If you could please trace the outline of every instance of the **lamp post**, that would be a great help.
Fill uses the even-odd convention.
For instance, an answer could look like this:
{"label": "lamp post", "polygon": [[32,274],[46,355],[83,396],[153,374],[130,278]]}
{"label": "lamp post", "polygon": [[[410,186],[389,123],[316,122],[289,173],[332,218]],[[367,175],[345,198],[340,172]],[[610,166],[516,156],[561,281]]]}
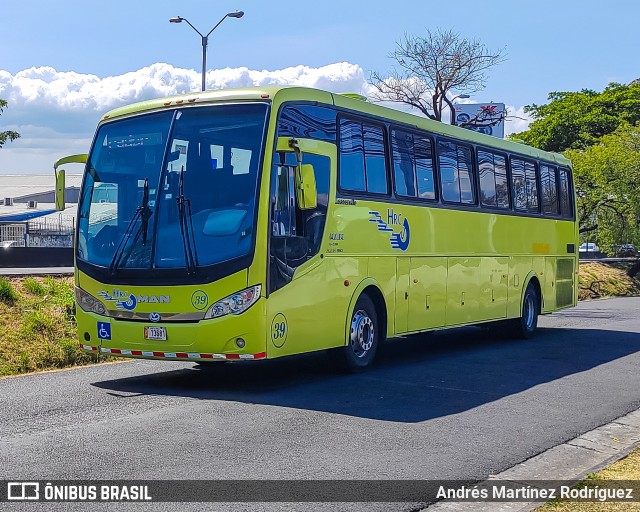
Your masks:
{"label": "lamp post", "polygon": [[228,12],[205,36],[197,29],[185,18],[178,16],[169,19],[169,23],[180,23],[184,21],[195,31],[200,35],[202,44],[202,91],[205,91],[206,61],[206,54],[209,35],[228,17],[233,18],[240,18],[244,15],[244,11]]}
{"label": "lamp post", "polygon": [[457,99],[466,99],[470,98],[470,95],[466,94],[461,94],[454,97],[450,100],[448,98],[444,97],[450,109],[450,124],[453,125],[455,124],[455,110],[453,102]]}

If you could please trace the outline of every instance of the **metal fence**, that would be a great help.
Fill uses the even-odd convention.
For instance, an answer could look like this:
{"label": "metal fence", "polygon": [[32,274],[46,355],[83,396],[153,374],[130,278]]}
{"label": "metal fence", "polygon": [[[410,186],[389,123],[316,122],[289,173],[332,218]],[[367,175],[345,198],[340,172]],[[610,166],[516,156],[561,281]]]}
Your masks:
{"label": "metal fence", "polygon": [[26,246],[27,236],[26,237],[27,227],[26,223],[0,223],[0,248],[3,247],[15,246],[22,247]]}
{"label": "metal fence", "polygon": [[41,218],[19,223],[0,223],[0,247],[71,247],[73,244],[73,236],[75,228],[75,216],[66,214],[60,214],[57,216],[50,216],[45,218]]}
{"label": "metal fence", "polygon": [[75,228],[75,217],[71,215],[59,214],[58,217],[49,217],[32,220],[27,222],[27,229],[28,233],[36,234],[59,235],[72,235]]}

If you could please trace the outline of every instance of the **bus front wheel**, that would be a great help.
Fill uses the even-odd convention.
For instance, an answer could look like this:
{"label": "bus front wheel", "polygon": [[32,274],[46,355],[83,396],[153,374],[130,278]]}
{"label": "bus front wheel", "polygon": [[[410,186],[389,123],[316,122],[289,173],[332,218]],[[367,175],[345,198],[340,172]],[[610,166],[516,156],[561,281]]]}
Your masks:
{"label": "bus front wheel", "polygon": [[512,332],[518,337],[527,339],[532,337],[536,330],[538,320],[540,299],[537,290],[533,283],[529,283],[524,293],[520,317],[511,321]]}
{"label": "bus front wheel", "polygon": [[378,320],[375,306],[371,298],[367,294],[362,294],[357,301],[350,322],[348,344],[342,348],[345,362],[348,370],[352,372],[357,372],[369,367],[373,363],[379,343],[380,333]]}

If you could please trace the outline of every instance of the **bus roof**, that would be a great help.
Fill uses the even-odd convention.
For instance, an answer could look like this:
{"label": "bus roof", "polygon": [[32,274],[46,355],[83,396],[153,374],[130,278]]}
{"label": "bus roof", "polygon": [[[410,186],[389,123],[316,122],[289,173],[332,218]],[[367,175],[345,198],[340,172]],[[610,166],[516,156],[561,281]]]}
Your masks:
{"label": "bus roof", "polygon": [[269,86],[201,91],[150,100],[131,104],[111,110],[102,117],[102,121],[109,120],[119,117],[154,110],[177,107],[183,105],[207,104],[223,101],[247,100],[264,101],[274,101],[277,96],[278,102],[293,101],[309,101],[334,105],[341,108],[374,116],[393,121],[438,134],[480,145],[555,162],[562,165],[570,165],[570,161],[560,154],[545,151],[513,141],[502,139],[395,109],[364,101],[355,94],[338,94],[312,88],[293,86]]}

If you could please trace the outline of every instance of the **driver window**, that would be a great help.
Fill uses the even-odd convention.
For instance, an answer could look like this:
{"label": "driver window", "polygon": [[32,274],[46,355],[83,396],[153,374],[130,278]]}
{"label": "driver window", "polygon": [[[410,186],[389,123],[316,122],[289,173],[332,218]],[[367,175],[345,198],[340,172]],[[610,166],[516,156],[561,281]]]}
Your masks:
{"label": "driver window", "polygon": [[270,291],[275,291],[288,283],[292,278],[296,268],[310,259],[319,252],[325,225],[329,192],[330,159],[324,155],[303,154],[303,164],[313,164],[316,179],[317,197],[317,208],[305,210],[300,209],[296,199],[295,188],[295,171],[298,164],[295,155],[289,152],[275,153],[271,185],[271,232],[270,255]]}

